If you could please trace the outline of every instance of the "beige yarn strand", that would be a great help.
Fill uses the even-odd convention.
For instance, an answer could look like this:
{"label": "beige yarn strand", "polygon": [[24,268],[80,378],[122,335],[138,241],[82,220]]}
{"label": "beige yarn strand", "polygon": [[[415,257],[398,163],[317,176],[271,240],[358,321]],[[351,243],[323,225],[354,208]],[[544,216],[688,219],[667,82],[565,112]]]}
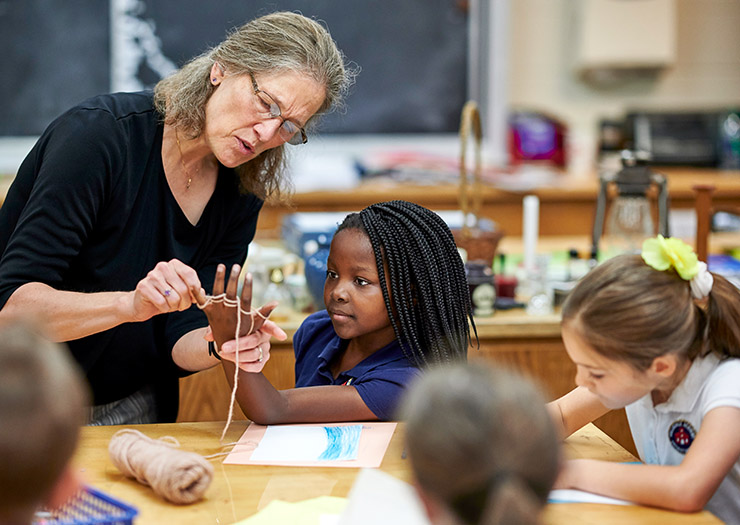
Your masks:
{"label": "beige yarn strand", "polygon": [[239,361],[239,337],[241,326],[241,314],[250,315],[251,325],[247,335],[251,334],[254,327],[254,318],[251,314],[255,313],[264,319],[267,319],[260,311],[253,308],[249,311],[244,310],[241,306],[241,301],[239,297],[233,300],[226,297],[225,292],[216,296],[207,296],[206,300],[202,305],[198,303],[198,308],[202,309],[206,308],[209,304],[223,302],[226,306],[237,308],[237,324],[235,332],[235,338],[236,348],[235,357],[236,361],[231,395],[227,420],[219,441],[223,441],[227,431],[233,419],[235,400],[238,385]]}
{"label": "beige yarn strand", "polygon": [[212,481],[214,472],[213,466],[200,455],[195,453],[177,449],[178,443],[174,438],[168,437],[155,440],[134,429],[121,429],[113,436],[109,444],[109,454],[113,463],[123,474],[149,486],[164,499],[175,504],[189,504],[200,500]]}

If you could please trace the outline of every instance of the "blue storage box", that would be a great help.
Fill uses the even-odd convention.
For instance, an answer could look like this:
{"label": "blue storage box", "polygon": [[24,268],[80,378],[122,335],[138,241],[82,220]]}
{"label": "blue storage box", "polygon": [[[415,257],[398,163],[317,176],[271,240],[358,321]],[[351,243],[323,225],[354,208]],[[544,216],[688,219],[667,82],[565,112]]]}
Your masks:
{"label": "blue storage box", "polygon": [[135,516],[138,514],[138,510],[102,492],[87,486],[84,491],[82,491],[60,508],[48,511],[37,512],[33,522],[33,525],[131,525]]}
{"label": "blue storage box", "polygon": [[283,219],[281,235],[285,248],[303,258],[316,252],[320,246],[328,246],[338,226],[350,212],[300,212],[288,215]]}

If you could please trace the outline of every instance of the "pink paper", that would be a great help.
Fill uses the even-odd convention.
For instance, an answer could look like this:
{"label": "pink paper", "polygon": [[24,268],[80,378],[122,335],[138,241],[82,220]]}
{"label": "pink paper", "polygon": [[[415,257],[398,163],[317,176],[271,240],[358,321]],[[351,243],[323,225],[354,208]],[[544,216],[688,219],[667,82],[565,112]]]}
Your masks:
{"label": "pink paper", "polygon": [[[321,467],[379,468],[396,427],[396,422],[352,422],[350,423],[283,425],[284,428],[319,427],[328,427],[345,426],[361,424],[362,426],[357,459],[353,460],[302,461],[298,460],[284,460],[256,461],[251,459],[252,454],[263,438],[268,427],[251,423],[224,461],[225,464],[298,466]],[[296,440],[301,439],[297,430]],[[296,446],[300,446],[300,442],[296,442]]]}

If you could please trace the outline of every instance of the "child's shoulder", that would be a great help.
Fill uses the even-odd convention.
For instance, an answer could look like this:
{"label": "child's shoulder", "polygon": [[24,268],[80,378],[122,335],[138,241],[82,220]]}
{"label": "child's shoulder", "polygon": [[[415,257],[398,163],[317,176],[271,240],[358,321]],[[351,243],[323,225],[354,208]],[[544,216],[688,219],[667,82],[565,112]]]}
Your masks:
{"label": "child's shoulder", "polygon": [[703,395],[705,399],[712,399],[723,398],[729,396],[740,400],[740,358],[721,358],[715,354],[711,354],[701,359],[700,366],[704,367],[705,372],[700,374],[702,386],[700,388],[704,391]]}
{"label": "child's shoulder", "polygon": [[[720,377],[740,377],[740,358],[727,358],[723,359],[718,359],[718,363],[712,374],[713,379]],[[740,381],[738,383],[740,386]]]}

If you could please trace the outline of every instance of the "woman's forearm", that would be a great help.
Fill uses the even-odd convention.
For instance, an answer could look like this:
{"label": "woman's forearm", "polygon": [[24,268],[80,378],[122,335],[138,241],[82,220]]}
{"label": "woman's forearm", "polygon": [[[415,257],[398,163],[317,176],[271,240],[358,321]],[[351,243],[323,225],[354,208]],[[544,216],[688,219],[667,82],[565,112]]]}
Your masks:
{"label": "woman's forearm", "polygon": [[47,285],[35,282],[22,285],[11,296],[0,312],[0,319],[10,318],[19,316],[36,318],[43,324],[47,337],[59,343],[84,337],[101,332],[127,322],[135,321],[132,296],[133,292],[113,292],[83,293],[57,290]]}
{"label": "woman's forearm", "polygon": [[193,372],[207,369],[212,367],[219,363],[219,359],[209,354],[208,347],[208,343],[205,338],[206,328],[202,328],[191,331],[182,336],[175,345],[172,352],[172,357],[175,364],[184,370]]}

